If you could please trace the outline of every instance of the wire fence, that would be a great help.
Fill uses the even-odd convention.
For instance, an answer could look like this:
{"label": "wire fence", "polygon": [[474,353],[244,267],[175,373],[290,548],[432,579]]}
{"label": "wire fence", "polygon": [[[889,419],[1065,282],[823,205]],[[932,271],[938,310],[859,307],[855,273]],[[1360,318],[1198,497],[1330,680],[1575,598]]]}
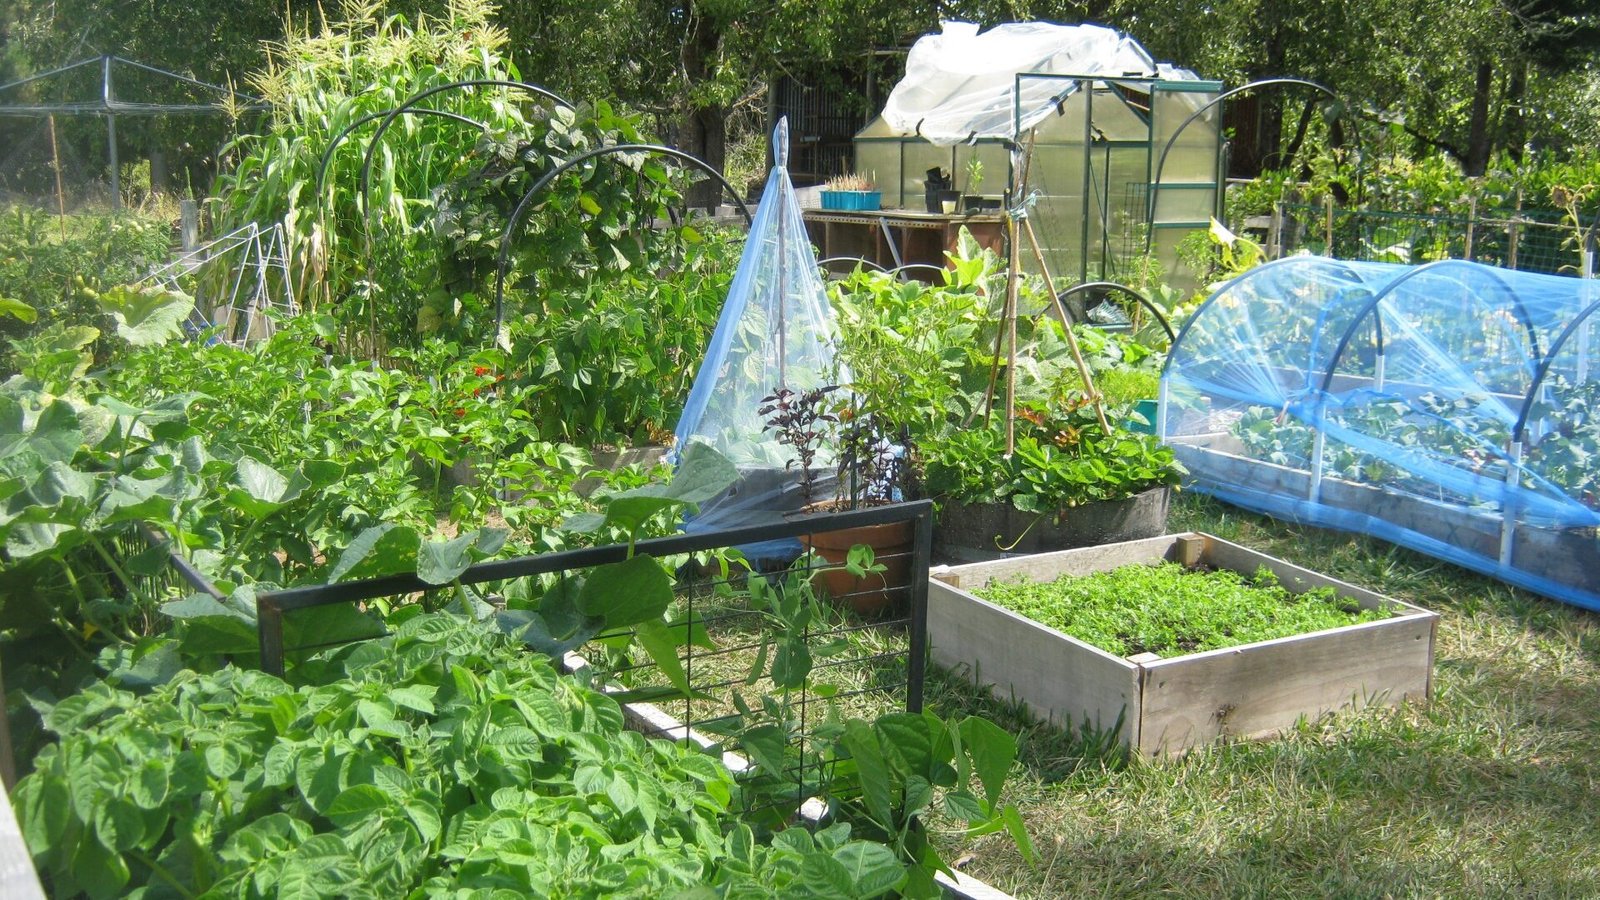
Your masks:
{"label": "wire fence", "polygon": [[1419,264],[1447,258],[1465,259],[1522,271],[1572,275],[1582,274],[1581,231],[1563,210],[1474,210],[1466,215],[1455,215],[1340,208],[1330,204],[1278,204],[1268,236],[1268,253],[1275,258],[1302,250],[1339,259]]}
{"label": "wire fence", "polygon": [[[476,564],[461,574],[460,582],[506,614],[502,597],[533,592],[553,599],[572,589],[570,579],[637,554],[672,561],[677,574],[667,627],[678,643],[674,672],[643,647],[634,627],[599,632],[563,656],[563,666],[620,701],[632,727],[651,735],[694,744],[708,753],[721,754],[741,788],[735,806],[744,815],[779,817],[809,806],[837,762],[821,749],[846,717],[872,718],[886,708],[921,711],[927,642],[926,604],[932,528],[931,502],[917,502],[814,516],[768,525],[694,534]],[[386,636],[381,621],[368,616],[366,629],[333,638],[316,623],[336,607],[365,609],[374,601],[408,597],[426,603],[441,590],[409,574],[264,593],[257,598],[261,666],[280,676],[298,660],[342,644]],[[820,557],[820,549],[863,528],[900,530],[905,539],[875,556],[883,571],[859,577]],[[775,572],[721,564],[718,550],[788,538],[818,550]]]}

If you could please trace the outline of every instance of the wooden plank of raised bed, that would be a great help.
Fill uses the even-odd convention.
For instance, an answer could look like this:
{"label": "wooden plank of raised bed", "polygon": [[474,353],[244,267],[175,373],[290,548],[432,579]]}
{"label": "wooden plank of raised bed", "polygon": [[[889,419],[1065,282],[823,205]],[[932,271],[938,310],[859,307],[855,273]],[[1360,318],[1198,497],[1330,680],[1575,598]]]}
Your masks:
{"label": "wooden plank of raised bed", "polygon": [[23,839],[5,790],[0,789],[0,896],[9,900],[43,900],[44,895],[27,847]]}
{"label": "wooden plank of raised bed", "polygon": [[[1109,731],[1121,718],[1124,735],[1137,746],[1139,669],[1127,661],[934,579],[929,584],[928,621],[932,658],[937,665],[956,670],[965,667],[974,682],[995,687],[997,696],[1014,698],[1026,702],[1036,715],[1063,727],[1088,726]],[[1078,652],[1065,654],[1060,651],[1064,641],[1077,646]]]}
{"label": "wooden plank of raised bed", "polygon": [[[1171,558],[1178,537],[1193,535],[1166,535],[1134,541],[1064,550],[959,566],[959,571],[945,572],[936,569],[929,573],[934,579],[968,591],[980,589],[991,582],[1052,581],[1066,574],[1076,575],[1108,570],[1131,564],[1152,564]],[[1064,569],[1063,560],[1069,561]]]}
{"label": "wooden plank of raised bed", "polygon": [[1432,615],[1406,616],[1160,661],[1142,667],[1142,707],[1138,747],[1146,757],[1204,743],[1218,737],[1258,738],[1268,736],[1294,725],[1301,716],[1312,716],[1346,707],[1429,696],[1432,654],[1418,655],[1417,646],[1431,646],[1435,619]]}

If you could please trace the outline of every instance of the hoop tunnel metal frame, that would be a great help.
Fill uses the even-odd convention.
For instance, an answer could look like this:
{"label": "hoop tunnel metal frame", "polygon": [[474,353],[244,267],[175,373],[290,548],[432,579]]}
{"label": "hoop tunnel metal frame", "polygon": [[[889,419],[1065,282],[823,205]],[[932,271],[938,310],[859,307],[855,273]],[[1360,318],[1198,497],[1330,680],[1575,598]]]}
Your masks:
{"label": "hoop tunnel metal frame", "polygon": [[[395,109],[366,114],[350,123],[331,140],[319,163],[316,180],[316,184],[320,188],[324,180],[335,149],[360,126],[392,113]],[[472,125],[482,130],[486,130],[488,126],[483,122],[464,115],[447,111],[420,107],[405,110],[405,114],[434,115]]]}
{"label": "hoop tunnel metal frame", "polygon": [[665,156],[692,164],[711,176],[732,198],[745,220],[747,228],[754,221],[749,208],[724,176],[708,163],[689,153],[665,146],[649,144],[619,144],[593,150],[563,162],[548,172],[529,188],[513,211],[506,228],[502,234],[498,256],[495,286],[495,333],[498,334],[503,324],[504,283],[509,261],[511,240],[535,197],[562,174],[589,160],[615,154],[640,152]]}
{"label": "hoop tunnel metal frame", "polygon": [[1168,320],[1155,304],[1140,292],[1128,286],[1115,282],[1100,281],[1084,283],[1074,286],[1057,295],[1057,300],[1064,303],[1067,298],[1078,293],[1095,289],[1116,290],[1131,296],[1152,313],[1168,337],[1169,346],[1176,341],[1176,336]]}
{"label": "hoop tunnel metal frame", "polygon": [[1570,337],[1600,309],[1600,300],[1596,300],[1584,308],[1573,321],[1568,324],[1553,342],[1550,350],[1541,361],[1529,390],[1525,397],[1512,433],[1512,440],[1518,443],[1524,442],[1526,425],[1536,396],[1542,387],[1551,365]]}
{"label": "hoop tunnel metal frame", "polygon": [[511,79],[469,79],[435,86],[413,95],[388,112],[368,142],[363,155],[363,162],[359,182],[359,191],[363,216],[363,225],[370,235],[371,212],[369,198],[370,177],[374,153],[388,129],[399,115],[407,113],[423,100],[440,93],[451,90],[460,90],[472,87],[503,87],[521,90],[536,97],[542,97],[568,109],[576,109],[571,102],[541,86]]}
{"label": "hoop tunnel metal frame", "polygon": [[1165,378],[1174,357],[1174,352],[1183,339],[1213,303],[1235,286],[1257,277],[1266,271],[1292,265],[1302,265],[1313,262],[1349,272],[1355,271],[1343,261],[1327,257],[1302,256],[1285,258],[1266,262],[1236,276],[1220,286],[1196,308],[1179,329],[1172,342],[1162,368],[1162,377]]}
{"label": "hoop tunnel metal frame", "polygon": [[[1391,281],[1375,294],[1352,320],[1332,353],[1320,387],[1325,394],[1331,385],[1337,367],[1352,336],[1369,313],[1374,313],[1379,303],[1391,294],[1401,285],[1417,277],[1442,269],[1453,269],[1465,266],[1471,271],[1487,270],[1498,286],[1512,298],[1514,314],[1528,336],[1531,349],[1530,368],[1536,368],[1538,364],[1532,361],[1542,358],[1536,333],[1525,309],[1517,298],[1516,292],[1490,267],[1481,267],[1464,260],[1446,259],[1429,263],[1411,270]],[[1378,329],[1378,349],[1382,354],[1382,316],[1373,315]]]}
{"label": "hoop tunnel metal frame", "polygon": [[[1151,177],[1146,222],[1153,222],[1160,188],[1160,180],[1168,154],[1186,128],[1213,107],[1231,97],[1257,88],[1284,85],[1307,86],[1321,91],[1334,100],[1339,100],[1338,95],[1325,85],[1305,79],[1286,77],[1257,80],[1223,92],[1194,111],[1175,129],[1163,148]],[[1360,160],[1364,154],[1359,132],[1352,118],[1352,133],[1355,137],[1357,160],[1356,170],[1358,181],[1360,176]],[[1145,250],[1147,256],[1153,244],[1153,228],[1146,233]]]}
{"label": "hoop tunnel metal frame", "polygon": [[[1519,443],[1524,442],[1527,421],[1534,401],[1556,356],[1573,334],[1593,315],[1600,311],[1600,300],[1590,303],[1559,334],[1546,352],[1540,352],[1538,337],[1531,321],[1516,292],[1494,268],[1456,259],[1444,259],[1415,268],[1392,280],[1374,295],[1353,318],[1342,334],[1331,355],[1319,389],[1324,395],[1331,386],[1337,367],[1353,336],[1369,315],[1373,315],[1379,354],[1383,352],[1383,317],[1376,313],[1379,304],[1399,287],[1414,278],[1443,269],[1466,268],[1470,271],[1486,272],[1512,301],[1510,308],[1527,335],[1532,353],[1528,356],[1532,368],[1530,386],[1523,396],[1518,418],[1512,430],[1512,441]],[[1348,271],[1355,271],[1338,260],[1321,257],[1290,257],[1261,265],[1225,283],[1200,306],[1179,331],[1171,345],[1174,350],[1212,303],[1236,286],[1269,269],[1314,261]],[[1175,354],[1170,350],[1161,374],[1165,380]]]}

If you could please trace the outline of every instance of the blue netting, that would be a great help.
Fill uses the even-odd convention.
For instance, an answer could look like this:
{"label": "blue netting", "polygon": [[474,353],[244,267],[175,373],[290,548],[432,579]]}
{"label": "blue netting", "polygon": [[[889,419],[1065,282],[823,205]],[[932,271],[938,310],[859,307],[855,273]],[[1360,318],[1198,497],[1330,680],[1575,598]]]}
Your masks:
{"label": "blue netting", "polygon": [[[799,204],[786,169],[787,123],[781,119],[773,136],[776,162],[767,180],[719,320],[675,431],[677,448],[697,441],[715,447],[737,465],[742,479],[727,494],[705,504],[685,528],[692,531],[728,528],[774,521],[804,505],[793,449],[780,444],[759,413],[762,399],[781,387],[800,392],[828,384],[849,381],[834,359],[834,320],[819,267],[801,217]],[[801,551],[797,539],[739,548],[753,559],[791,559]],[[830,476],[815,497],[831,496],[833,456],[823,452],[815,465]]]}
{"label": "blue netting", "polygon": [[1302,522],[1371,534],[1581,606],[1600,610],[1600,423],[1589,412],[1600,399],[1600,382],[1590,360],[1600,322],[1600,286],[1592,281],[1512,271],[1456,260],[1413,266],[1296,257],[1261,266],[1224,285],[1196,312],[1171,349],[1162,382],[1161,433],[1188,468],[1197,489],[1252,509]]}

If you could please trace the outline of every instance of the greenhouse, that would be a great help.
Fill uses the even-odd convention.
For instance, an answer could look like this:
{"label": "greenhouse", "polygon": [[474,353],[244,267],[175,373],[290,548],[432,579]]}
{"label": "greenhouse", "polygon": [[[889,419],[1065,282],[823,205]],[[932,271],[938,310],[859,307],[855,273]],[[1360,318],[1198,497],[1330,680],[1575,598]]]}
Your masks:
{"label": "greenhouse", "polygon": [[1505,270],[1455,259],[1414,266],[1295,257],[1258,267],[1221,287],[1196,313],[1173,345],[1161,382],[1160,432],[1187,466],[1197,489],[1245,507],[1306,523],[1370,534],[1579,606],[1600,610],[1600,433],[1592,411],[1600,390],[1593,364],[1600,290],[1593,281]]}
{"label": "greenhouse", "polygon": [[[1084,281],[1128,275],[1127,266],[1143,255],[1147,238],[1167,274],[1177,271],[1177,242],[1218,214],[1222,104],[1197,112],[1221,93],[1221,84],[1154,60],[1135,40],[1100,26],[1015,23],[977,33],[975,26],[947,21],[943,33],[923,37],[910,52],[905,79],[897,85],[884,110],[855,137],[856,169],[880,185],[885,206],[920,209],[925,201],[924,183],[931,169],[943,169],[960,192],[993,197],[1037,193],[1031,215],[1051,272]],[[1152,210],[1151,183],[1160,180]],[[1092,80],[1112,73],[1116,80]]]}

